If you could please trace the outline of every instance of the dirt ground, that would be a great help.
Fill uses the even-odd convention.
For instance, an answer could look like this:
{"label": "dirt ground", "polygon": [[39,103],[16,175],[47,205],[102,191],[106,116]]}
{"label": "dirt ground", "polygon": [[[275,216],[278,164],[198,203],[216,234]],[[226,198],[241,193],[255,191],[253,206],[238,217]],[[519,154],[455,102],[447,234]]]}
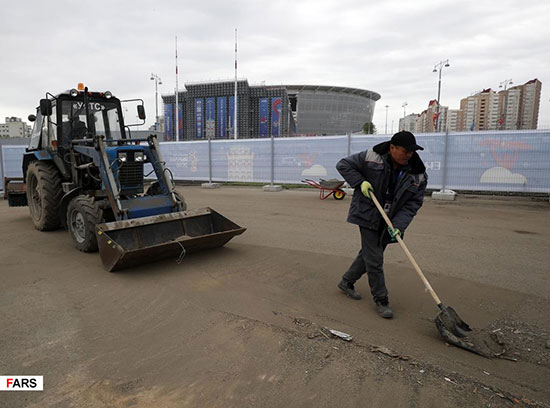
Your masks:
{"label": "dirt ground", "polygon": [[[345,221],[350,199],[319,201],[317,190],[307,189],[268,193],[259,188],[225,187],[209,191],[196,187],[179,187],[191,208],[209,206],[248,230],[228,243],[225,247],[188,256],[179,265],[171,259],[116,273],[104,272],[98,255],[77,252],[67,231],[39,232],[34,229],[27,208],[10,208],[0,199],[0,375],[44,375],[44,392],[0,392],[0,407],[358,407],[550,407],[550,203],[543,199],[461,196],[454,202],[433,202],[429,197],[404,237],[406,243],[444,303],[453,306],[464,320],[476,329],[494,333],[506,348],[505,358],[488,359],[444,343],[433,322],[437,308],[399,247],[393,244],[386,252],[386,277],[395,318],[387,321],[376,316],[365,277],[356,284],[364,299],[358,302],[343,295],[335,286],[359,250],[359,230]],[[331,328],[352,335],[349,343],[329,333]]]}

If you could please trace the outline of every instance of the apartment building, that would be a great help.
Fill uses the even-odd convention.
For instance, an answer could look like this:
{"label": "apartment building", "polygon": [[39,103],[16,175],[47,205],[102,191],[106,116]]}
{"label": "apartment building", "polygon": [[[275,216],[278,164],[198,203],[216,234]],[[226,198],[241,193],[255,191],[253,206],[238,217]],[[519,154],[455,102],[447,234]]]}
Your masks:
{"label": "apartment building", "polygon": [[20,118],[12,117],[5,117],[5,123],[0,123],[0,138],[21,137],[30,137],[31,128]]}
{"label": "apartment building", "polygon": [[[440,106],[440,132],[447,128],[451,131],[516,130],[537,128],[542,84],[537,78],[523,84],[497,92],[489,88],[475,93],[461,100],[459,109],[455,110]],[[431,100],[428,109],[420,114],[417,120],[417,132],[434,132],[435,118],[437,110],[437,100]]]}
{"label": "apartment building", "polygon": [[408,115],[403,118],[400,118],[399,123],[399,130],[404,130],[409,131],[413,133],[417,133],[417,122],[420,115],[419,114],[415,114],[413,113]]}

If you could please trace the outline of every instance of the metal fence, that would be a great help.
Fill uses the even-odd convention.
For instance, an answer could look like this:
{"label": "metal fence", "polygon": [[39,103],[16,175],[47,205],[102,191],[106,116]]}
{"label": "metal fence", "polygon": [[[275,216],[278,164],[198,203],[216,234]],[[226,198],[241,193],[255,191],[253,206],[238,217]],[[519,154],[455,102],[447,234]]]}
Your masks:
{"label": "metal fence", "polygon": [[[389,139],[389,136],[367,135],[342,135],[338,136],[257,139],[168,142],[160,144],[162,155],[176,180],[272,183],[284,184],[299,183],[306,178],[315,179],[341,178],[334,167],[342,157],[364,150]],[[426,149],[418,152],[426,165],[429,178],[428,188],[436,190],[443,188],[474,191],[525,193],[550,193],[550,130],[444,133],[417,134],[417,142]],[[2,146],[2,168],[0,174],[9,177],[21,177],[21,162],[24,146]]]}

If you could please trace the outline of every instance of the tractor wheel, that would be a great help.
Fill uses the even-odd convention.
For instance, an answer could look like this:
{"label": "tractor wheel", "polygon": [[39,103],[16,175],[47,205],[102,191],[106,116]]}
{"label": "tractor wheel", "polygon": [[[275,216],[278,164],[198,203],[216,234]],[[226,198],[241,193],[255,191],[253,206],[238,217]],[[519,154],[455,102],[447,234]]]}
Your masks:
{"label": "tractor wheel", "polygon": [[95,231],[96,225],[103,222],[103,211],[91,196],[84,195],[80,195],[71,200],[67,209],[67,226],[77,249],[83,252],[96,252],[98,249],[97,239]]}
{"label": "tractor wheel", "polygon": [[35,161],[29,164],[26,175],[27,193],[27,199],[30,212],[33,222],[36,228],[41,231],[55,230],[61,225],[59,211],[59,205],[63,193],[61,185],[61,177],[56,167],[51,163],[40,161]]}
{"label": "tractor wheel", "polygon": [[334,199],[338,200],[342,200],[345,196],[347,194],[343,191],[339,189],[335,191],[334,191],[333,195]]}

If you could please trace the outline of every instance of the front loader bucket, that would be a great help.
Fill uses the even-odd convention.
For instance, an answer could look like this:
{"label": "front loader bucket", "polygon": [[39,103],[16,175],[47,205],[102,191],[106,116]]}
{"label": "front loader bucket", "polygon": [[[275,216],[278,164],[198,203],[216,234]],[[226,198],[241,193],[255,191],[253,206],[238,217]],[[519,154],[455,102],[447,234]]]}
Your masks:
{"label": "front loader bucket", "polygon": [[210,208],[206,207],[202,209],[165,214],[134,219],[98,224],[96,230],[100,255],[105,269],[110,272],[170,257],[176,259],[181,258],[186,254],[195,252],[205,249],[221,247],[235,236],[243,233],[247,229],[241,227]]}

